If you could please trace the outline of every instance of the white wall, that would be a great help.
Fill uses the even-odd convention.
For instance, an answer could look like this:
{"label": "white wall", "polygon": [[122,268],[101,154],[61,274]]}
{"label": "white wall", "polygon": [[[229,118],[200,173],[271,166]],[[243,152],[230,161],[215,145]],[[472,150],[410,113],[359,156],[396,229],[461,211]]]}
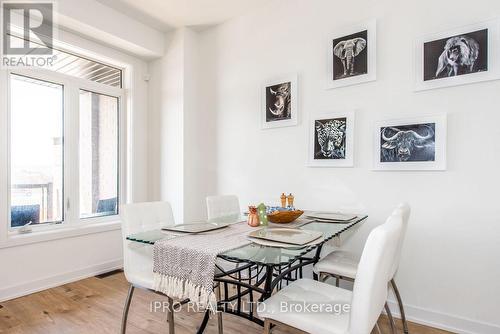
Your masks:
{"label": "white wall", "polygon": [[[409,1],[387,0],[374,1],[276,0],[266,6],[202,34],[201,48],[207,77],[203,89],[211,92],[201,102],[207,107],[202,111],[216,120],[212,134],[216,139],[216,179],[218,192],[239,194],[242,206],[260,202],[277,203],[282,192],[295,193],[297,207],[313,209],[354,208],[369,215],[370,219],[346,247],[360,251],[370,229],[381,223],[400,201],[411,202],[413,212],[397,278],[410,318],[461,332],[496,333],[500,331],[499,309],[500,277],[497,255],[500,250],[500,208],[498,201],[500,152],[499,127],[500,81],[415,93],[411,82],[413,39],[419,36],[477,22],[500,14],[500,1],[480,0],[469,6],[464,1],[436,0]],[[440,112],[448,112],[448,170],[444,172],[372,172],[372,123],[380,119],[409,117]],[[326,37],[341,27],[371,18],[378,18],[378,80],[372,83],[332,90],[324,90]],[[313,112],[356,109],[355,168],[309,168],[305,166],[308,133],[307,120]],[[267,130],[260,130],[260,86],[266,79],[293,72],[299,73],[299,93],[300,125],[295,127]]]}
{"label": "white wall", "polygon": [[174,211],[174,217],[177,222],[182,220],[183,214],[184,184],[183,180],[184,156],[184,128],[184,32],[180,30],[167,35],[168,41],[166,54],[162,57],[149,63],[150,78],[149,85],[150,116],[149,121],[149,140],[150,144],[149,151],[150,170],[149,179],[149,200],[165,200],[170,202]]}
{"label": "white wall", "polygon": [[203,103],[207,94],[202,86],[208,76],[204,75],[205,70],[199,65],[203,58],[199,51],[199,38],[197,33],[187,28],[183,28],[167,34],[167,50],[164,56],[150,63],[149,99],[151,107],[149,125],[150,154],[149,195],[150,200],[165,200],[171,202],[176,223],[190,222],[202,219],[206,216],[204,199],[207,193],[213,193],[215,186],[214,170],[213,166],[215,145],[213,135],[214,119],[206,112],[207,108]]}
{"label": "white wall", "polygon": [[206,65],[206,56],[200,47],[200,34],[186,28],[185,41],[186,58],[185,69],[185,104],[186,110],[185,117],[184,152],[185,158],[184,179],[185,185],[184,208],[184,220],[190,222],[206,218],[206,204],[205,199],[207,195],[216,193],[216,176],[215,165],[216,139],[214,135],[215,121],[210,106],[210,99],[213,86],[212,78],[209,72],[212,68]]}

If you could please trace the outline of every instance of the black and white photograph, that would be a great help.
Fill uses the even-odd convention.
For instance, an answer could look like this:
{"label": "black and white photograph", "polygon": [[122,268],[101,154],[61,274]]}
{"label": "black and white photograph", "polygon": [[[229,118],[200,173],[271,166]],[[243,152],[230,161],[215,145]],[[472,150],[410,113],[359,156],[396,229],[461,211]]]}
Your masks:
{"label": "black and white photograph", "polygon": [[270,122],[291,119],[291,82],[286,82],[271,86],[266,87],[266,122]]}
{"label": "black and white photograph", "polygon": [[384,127],[380,128],[380,139],[381,143],[380,152],[380,162],[387,162],[423,161],[435,161],[435,123],[427,123],[423,124],[416,124]]}
{"label": "black and white photograph", "polygon": [[368,70],[368,31],[366,30],[346,36],[341,37],[333,40],[332,44],[333,50],[333,80],[341,80],[350,77],[366,74]]}
{"label": "black and white photograph", "polygon": [[415,42],[415,64],[414,69],[415,91],[447,87],[500,79],[500,36],[499,21],[496,19],[422,37]]}
{"label": "black and white photograph", "polygon": [[335,88],[352,85],[375,80],[376,76],[376,20],[367,22],[338,31],[334,34],[332,34],[328,42],[328,73],[327,88]]}
{"label": "black and white photograph", "polygon": [[309,164],[315,166],[320,166],[343,167],[352,166],[352,145],[354,126],[354,112],[348,112],[346,113],[339,113],[319,114],[312,118],[311,123],[311,139],[309,157]]}
{"label": "black and white photograph", "polygon": [[374,156],[376,169],[408,169],[412,170],[427,169],[445,169],[446,127],[446,115],[438,115],[434,116],[422,117],[409,119],[384,121],[378,122],[375,128],[375,139]]}
{"label": "black and white photograph", "polygon": [[262,128],[271,128],[297,125],[297,88],[297,78],[296,74],[291,76],[279,78],[268,82],[263,85],[262,100]]}
{"label": "black and white photograph", "polygon": [[463,34],[424,43],[424,80],[426,81],[486,71],[488,70],[488,28],[482,30]]}
{"label": "black and white photograph", "polygon": [[314,155],[314,159],[345,159],[346,149],[346,140],[347,122],[346,118],[335,118],[333,119],[327,119],[315,120],[315,131],[314,138],[315,142]]}

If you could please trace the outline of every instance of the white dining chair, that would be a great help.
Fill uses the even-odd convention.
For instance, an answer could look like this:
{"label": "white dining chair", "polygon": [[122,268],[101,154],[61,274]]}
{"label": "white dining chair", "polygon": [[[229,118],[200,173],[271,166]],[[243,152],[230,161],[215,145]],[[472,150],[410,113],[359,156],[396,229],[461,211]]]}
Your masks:
{"label": "white dining chair", "polygon": [[[351,252],[340,250],[335,250],[319,261],[314,267],[314,272],[319,275],[321,281],[331,276],[335,277],[336,281],[336,286],[338,286],[340,279],[354,280],[357,274],[360,256]],[[398,207],[392,214],[401,214],[403,218],[403,228],[398,240],[398,245],[395,258],[391,268],[390,282],[399,306],[401,318],[403,325],[403,329],[404,333],[408,334],[408,326],[401,297],[397,286],[394,277],[397,271],[399,265],[403,243],[406,232],[411,211],[410,206],[406,203],[402,203]],[[392,330],[395,326],[390,311],[387,305],[387,310]]]}
{"label": "white dining chair", "polygon": [[[241,215],[241,211],[238,197],[235,195],[215,195],[206,197],[207,215],[208,221],[220,220],[222,218],[228,218],[232,221],[232,218],[237,218]],[[233,263],[218,259],[216,270],[226,271],[231,269],[235,266]],[[223,324],[222,321],[222,315],[219,311],[218,316],[218,323],[219,333],[222,333]],[[217,298],[221,298],[222,293],[220,284],[217,284],[216,288]],[[239,267],[238,263],[235,267]]]}
{"label": "white dining chair", "polygon": [[[121,333],[125,334],[128,314],[132,298],[135,288],[140,288],[148,290],[157,294],[164,295],[161,293],[153,290],[153,246],[147,244],[130,241],[125,238],[132,234],[147,231],[160,229],[163,227],[175,225],[173,214],[171,206],[168,202],[146,202],[144,203],[127,204],[120,207],[120,215],[122,222],[123,250],[124,258],[124,271],[126,279],[130,284],[126,300],[122,318]],[[175,334],[173,300],[171,297],[167,296],[168,301],[167,316],[167,320],[169,324],[169,334]],[[222,334],[222,313],[218,311],[218,333]],[[217,291],[217,298],[220,299],[220,287]]]}
{"label": "white dining chair", "polygon": [[[151,245],[130,241],[125,238],[132,234],[151,230],[155,230],[174,225],[174,219],[171,205],[167,202],[151,202],[147,203],[139,203],[123,205],[120,208],[120,215],[122,223],[124,269],[125,277],[130,284],[126,300],[122,318],[121,331],[122,334],[126,332],[126,327],[128,314],[133,294],[135,288],[141,288],[161,294],[153,290],[153,246]],[[167,296],[168,300],[167,319],[169,326],[169,334],[175,333],[172,298]]]}
{"label": "white dining chair", "polygon": [[[300,279],[279,291],[260,305],[258,313],[260,317],[265,319],[264,328],[264,333],[269,334],[272,325],[283,325],[313,334],[369,334],[375,326],[386,302],[388,291],[387,287],[398,246],[398,239],[403,227],[403,218],[401,212],[388,218],[387,222],[373,229],[366,242],[359,264],[353,291],[344,289],[325,283],[309,279]],[[332,307],[342,307],[344,312],[333,311]],[[309,304],[309,312],[298,312],[301,306],[304,310]],[[315,307],[317,312],[313,312]]]}
{"label": "white dining chair", "polygon": [[209,196],[206,198],[207,212],[207,216],[209,221],[220,218],[229,217],[238,217],[241,213],[239,201],[237,196],[233,195],[220,195],[218,196]]}

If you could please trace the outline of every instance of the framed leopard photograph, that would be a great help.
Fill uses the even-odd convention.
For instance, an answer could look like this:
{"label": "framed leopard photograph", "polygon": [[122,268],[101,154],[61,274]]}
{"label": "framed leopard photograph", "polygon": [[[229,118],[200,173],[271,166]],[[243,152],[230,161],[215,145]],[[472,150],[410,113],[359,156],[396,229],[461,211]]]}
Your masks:
{"label": "framed leopard photograph", "polygon": [[310,121],[310,141],[308,153],[308,165],[312,167],[353,167],[353,158],[354,118],[354,111],[347,112],[315,114]]}

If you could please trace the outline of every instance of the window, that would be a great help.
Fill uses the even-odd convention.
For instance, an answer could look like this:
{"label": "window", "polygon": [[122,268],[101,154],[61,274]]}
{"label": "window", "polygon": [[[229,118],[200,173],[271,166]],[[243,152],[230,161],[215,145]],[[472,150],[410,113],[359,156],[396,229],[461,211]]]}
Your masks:
{"label": "window", "polygon": [[[25,225],[74,224],[111,219],[118,214],[118,206],[123,195],[119,190],[125,188],[120,184],[121,170],[121,133],[120,129],[123,95],[121,84],[122,73],[114,68],[106,70],[105,65],[85,59],[85,63],[79,60],[77,56],[71,55],[82,71],[63,73],[59,65],[54,71],[24,70],[9,71],[7,77],[8,84],[9,148],[9,190],[10,228],[15,229]],[[94,77],[84,76],[92,67],[101,71],[101,83]],[[66,60],[68,64],[65,68],[69,71],[71,61]],[[86,66],[85,72],[81,66]]]}
{"label": "window", "polygon": [[80,90],[80,160],[80,217],[85,218],[117,214],[118,186],[118,98],[88,91]]}
{"label": "window", "polygon": [[10,101],[11,111],[11,146],[10,153],[11,187],[10,191],[11,205],[11,227],[23,226],[28,223],[37,224],[51,222],[61,222],[63,218],[63,107],[63,86],[49,82],[16,75],[10,75],[11,97]]}
{"label": "window", "polygon": [[[62,50],[54,48],[53,53],[55,61],[49,70],[63,74],[118,88],[122,88],[122,70],[118,68],[81,56]],[[12,44],[22,45],[24,43],[24,39],[18,36],[11,34]],[[31,45],[43,45],[38,42],[34,41],[30,41]]]}

